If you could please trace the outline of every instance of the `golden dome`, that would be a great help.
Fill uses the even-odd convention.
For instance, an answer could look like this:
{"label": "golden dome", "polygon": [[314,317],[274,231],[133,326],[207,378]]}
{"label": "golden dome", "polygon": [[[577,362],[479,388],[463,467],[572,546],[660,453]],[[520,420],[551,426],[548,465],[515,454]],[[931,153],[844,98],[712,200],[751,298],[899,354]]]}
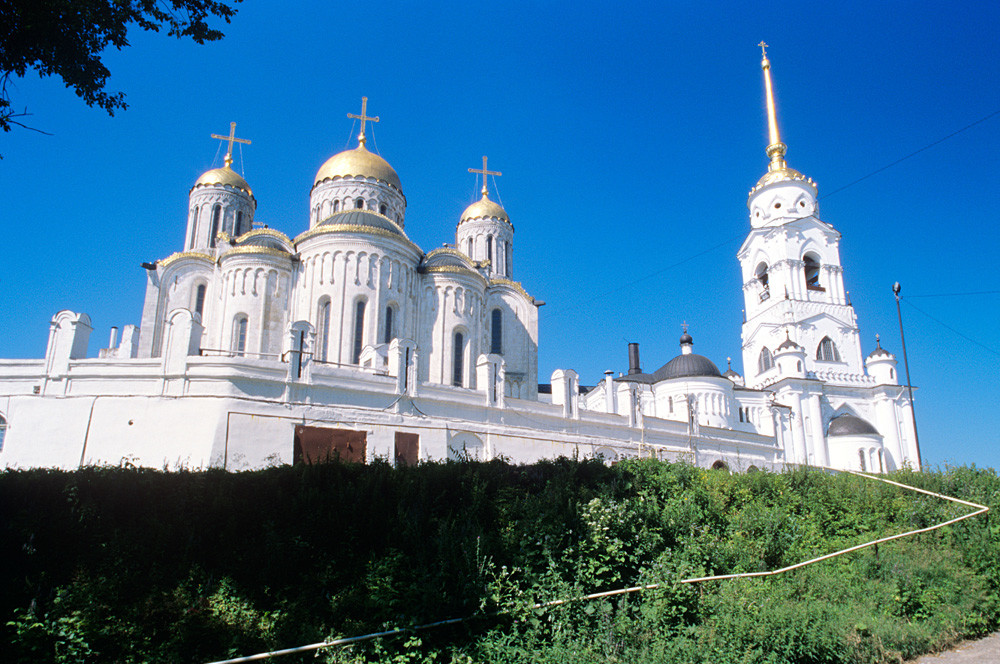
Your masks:
{"label": "golden dome", "polygon": [[784,166],[769,171],[762,176],[751,191],[752,193],[768,185],[783,181],[802,181],[815,187],[813,180],[794,169]]}
{"label": "golden dome", "polygon": [[335,155],[323,164],[317,173],[315,180],[315,184],[338,177],[356,176],[373,178],[391,185],[401,192],[401,184],[398,176],[394,169],[380,156],[369,151],[361,144],[358,148],[344,151]]}
{"label": "golden dome", "polygon": [[490,200],[484,192],[482,199],[468,206],[460,218],[460,223],[469,220],[487,218],[495,218],[510,223],[510,219],[504,209],[498,204]]}
{"label": "golden dome", "polygon": [[210,170],[201,175],[195,183],[192,188],[201,186],[216,185],[230,186],[243,191],[252,197],[252,192],[246,180],[227,165],[220,168]]}

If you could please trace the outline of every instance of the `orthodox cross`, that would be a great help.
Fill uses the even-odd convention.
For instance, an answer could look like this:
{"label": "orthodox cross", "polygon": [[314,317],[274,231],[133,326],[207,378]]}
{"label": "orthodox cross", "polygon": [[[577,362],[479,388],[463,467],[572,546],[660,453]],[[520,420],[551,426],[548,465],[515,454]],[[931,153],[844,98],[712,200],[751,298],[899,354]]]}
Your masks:
{"label": "orthodox cross", "polygon": [[359,115],[348,113],[346,117],[353,119],[359,119],[361,122],[361,129],[358,138],[360,146],[364,146],[366,142],[365,132],[366,122],[370,121],[376,123],[380,121],[378,116],[366,116],[367,101],[367,97],[362,97],[362,107],[361,114]]}
{"label": "orthodox cross", "polygon": [[482,192],[483,196],[487,196],[488,192],[486,179],[487,175],[501,176],[503,173],[496,171],[489,171],[487,168],[487,156],[482,156],[483,164],[483,169],[474,169],[470,168],[467,170],[471,173],[483,174],[483,183]]}
{"label": "orthodox cross", "polygon": [[767,45],[763,40],[757,45],[761,47],[762,51],[762,58],[766,60],[766,48],[770,45]]}
{"label": "orthodox cross", "polygon": [[228,141],[228,147],[225,159],[225,164],[228,168],[232,163],[232,155],[233,143],[251,144],[251,141],[247,139],[235,138],[235,132],[236,122],[231,122],[229,135],[225,136],[216,134],[211,134],[211,138]]}

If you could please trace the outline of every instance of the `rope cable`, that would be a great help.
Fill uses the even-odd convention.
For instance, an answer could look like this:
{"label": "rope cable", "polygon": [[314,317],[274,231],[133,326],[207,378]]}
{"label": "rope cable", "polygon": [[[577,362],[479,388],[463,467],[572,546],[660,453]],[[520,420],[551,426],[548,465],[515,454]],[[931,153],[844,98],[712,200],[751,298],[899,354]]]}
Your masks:
{"label": "rope cable", "polygon": [[[655,589],[674,584],[690,584],[711,581],[770,576],[778,575],[816,563],[883,543],[932,531],[986,513],[991,509],[987,506],[919,488],[861,472],[823,467],[817,469],[835,473],[842,472],[956,503],[973,508],[972,512],[926,527],[879,538],[775,570],[698,577],[634,586],[580,596],[535,603],[529,609],[534,610]],[[436,627],[463,622],[477,616],[468,616],[463,618],[452,618],[410,627],[399,627],[389,630],[352,637],[341,638],[302,646],[213,662],[209,664],[239,664],[273,658],[279,656],[316,650]],[[503,615],[502,610],[485,615],[494,616]]]}

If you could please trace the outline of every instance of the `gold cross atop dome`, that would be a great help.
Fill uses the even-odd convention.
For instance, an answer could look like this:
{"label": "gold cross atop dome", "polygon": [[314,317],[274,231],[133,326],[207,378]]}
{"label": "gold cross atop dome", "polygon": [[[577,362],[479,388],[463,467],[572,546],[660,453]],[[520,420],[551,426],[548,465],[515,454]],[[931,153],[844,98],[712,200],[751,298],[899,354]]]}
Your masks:
{"label": "gold cross atop dome", "polygon": [[486,175],[502,176],[502,173],[498,171],[489,171],[487,168],[487,156],[482,156],[483,164],[482,169],[476,169],[470,168],[467,170],[471,173],[483,174],[483,181],[482,194],[485,198],[488,194]]}
{"label": "gold cross atop dome", "polygon": [[224,163],[228,167],[233,163],[232,155],[233,143],[250,144],[252,142],[248,139],[235,138],[235,132],[236,122],[231,122],[229,135],[225,136],[216,134],[211,134],[211,138],[215,139],[228,141],[228,148]]}
{"label": "gold cross atop dome", "polygon": [[363,96],[362,99],[362,106],[361,115],[356,115],[348,112],[347,117],[353,119],[359,119],[361,122],[361,129],[358,136],[359,144],[361,147],[365,146],[366,141],[365,130],[367,121],[378,123],[380,120],[378,116],[366,116],[367,102],[367,97]]}
{"label": "gold cross atop dome", "polygon": [[763,40],[757,45],[761,47],[762,51],[762,59],[766,59],[766,48],[770,45],[767,45]]}

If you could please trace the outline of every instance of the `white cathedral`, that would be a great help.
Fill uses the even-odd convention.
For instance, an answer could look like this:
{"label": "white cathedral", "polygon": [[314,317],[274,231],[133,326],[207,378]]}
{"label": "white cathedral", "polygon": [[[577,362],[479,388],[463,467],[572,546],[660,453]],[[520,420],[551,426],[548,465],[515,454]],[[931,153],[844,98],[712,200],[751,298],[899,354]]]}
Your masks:
{"label": "white cathedral", "polygon": [[768,169],[749,193],[750,231],[739,251],[746,316],[742,332],[743,376],[693,352],[693,338],[684,330],[678,355],[651,374],[641,371],[637,344],[629,344],[629,369],[583,388],[573,369],[557,369],[543,385],[537,373],[538,302],[514,279],[513,225],[506,211],[488,196],[485,156],[482,198],[459,215],[453,243],[426,253],[408,238],[405,228],[406,200],[399,176],[385,160],[365,147],[366,105],[361,110],[359,146],[333,156],[319,168],[310,192],[308,228],[294,238],[254,223],[257,202],[247,181],[232,169],[232,132],[224,166],[204,173],[190,190],[183,250],[149,265],[141,325],[112,328],[110,347],[87,359],[91,322],[87,314],[61,311],[53,317],[43,360],[0,360],[0,466],[12,468],[128,463],[169,469],[215,467],[236,470],[338,457],[353,462],[504,458],[516,463],[559,456],[600,457],[610,462],[629,456],[649,456],[738,471],[806,465],[880,472],[920,464],[911,404],[897,374],[895,357],[879,345],[864,360],[855,313],[845,293],[837,230],[820,218],[814,181],[787,166],[776,119],[767,54],[762,60],[769,122]]}

